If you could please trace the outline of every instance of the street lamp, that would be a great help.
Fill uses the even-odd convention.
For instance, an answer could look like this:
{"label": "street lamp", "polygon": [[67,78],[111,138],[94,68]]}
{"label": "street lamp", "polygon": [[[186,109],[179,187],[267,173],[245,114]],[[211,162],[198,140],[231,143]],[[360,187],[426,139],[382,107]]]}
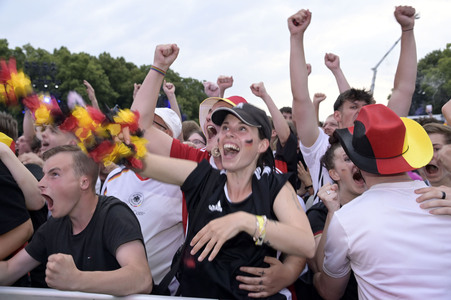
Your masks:
{"label": "street lamp", "polygon": [[401,36],[393,45],[377,64],[372,68],[371,69],[373,72],[373,76],[371,85],[370,92],[372,95],[374,93],[374,89],[376,77],[377,69],[378,67],[382,62],[394,48],[399,42],[401,40]]}
{"label": "street lamp", "polygon": [[[373,72],[373,76],[370,91],[372,95],[374,92],[375,81],[376,77],[377,69],[382,62],[394,48],[397,45],[401,39],[401,37],[400,37],[387,52],[375,66],[376,67],[371,68],[371,69]],[[420,14],[418,13],[416,13],[414,17],[415,19],[419,19],[420,18]]]}

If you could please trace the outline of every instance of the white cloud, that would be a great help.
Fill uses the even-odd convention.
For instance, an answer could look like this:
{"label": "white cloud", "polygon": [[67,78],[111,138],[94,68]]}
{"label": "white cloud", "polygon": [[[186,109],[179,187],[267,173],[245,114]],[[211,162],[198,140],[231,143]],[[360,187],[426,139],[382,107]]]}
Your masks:
{"label": "white cloud", "polygon": [[[313,72],[310,78],[310,94],[321,91],[329,95],[321,108],[321,119],[330,114],[338,91],[332,75],[323,62],[324,53],[331,52],[340,55],[342,67],[351,85],[358,87],[370,87],[373,72],[371,70],[400,36],[400,29],[393,16],[395,3],[389,0],[369,1],[348,0],[336,1],[305,0],[301,3],[295,0],[269,1],[245,1],[231,0],[226,2],[193,0],[185,1],[149,1],[143,0],[121,1],[117,0],[107,1],[74,0],[60,1],[2,0],[0,4],[0,25],[3,32],[2,37],[8,40],[10,47],[22,46],[28,43],[35,47],[51,51],[64,45],[72,52],[85,52],[96,56],[106,51],[114,57],[122,57],[138,65],[152,63],[155,46],[161,43],[177,43],[181,49],[179,57],[172,67],[184,77],[215,81],[218,75],[234,75],[235,83],[229,94],[240,94],[261,108],[263,103],[249,92],[250,83],[263,81],[279,107],[291,105],[291,94],[288,65],[289,53],[289,35],[286,23],[287,18],[301,8],[308,8],[313,12],[312,22],[306,34],[306,49],[307,61],[313,65]],[[432,51],[444,48],[451,40],[451,33],[448,29],[451,2],[447,0],[413,0],[409,3],[420,12],[421,17],[417,22],[415,29],[419,59]],[[384,104],[392,86],[399,54],[399,44],[379,67],[376,80],[375,99]]]}

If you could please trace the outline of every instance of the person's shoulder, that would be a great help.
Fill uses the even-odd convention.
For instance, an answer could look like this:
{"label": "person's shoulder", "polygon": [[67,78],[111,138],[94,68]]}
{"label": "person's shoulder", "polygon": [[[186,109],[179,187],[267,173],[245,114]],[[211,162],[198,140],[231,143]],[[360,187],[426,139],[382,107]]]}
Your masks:
{"label": "person's shoulder", "polygon": [[114,196],[111,196],[99,195],[99,206],[106,207],[115,206],[113,205],[123,204],[123,202],[121,200]]}
{"label": "person's shoulder", "polygon": [[170,157],[174,158],[185,159],[193,161],[200,162],[204,159],[209,159],[210,155],[206,150],[205,148],[199,149],[194,148],[186,144],[184,144],[178,140],[177,139],[173,139],[173,143],[172,144],[170,153]]}

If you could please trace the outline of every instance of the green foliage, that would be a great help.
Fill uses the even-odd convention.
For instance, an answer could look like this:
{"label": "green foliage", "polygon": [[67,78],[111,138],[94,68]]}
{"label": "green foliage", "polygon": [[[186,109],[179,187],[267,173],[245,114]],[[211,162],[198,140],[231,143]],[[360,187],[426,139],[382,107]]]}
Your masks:
{"label": "green foliage", "polygon": [[430,103],[433,107],[433,114],[441,114],[441,107],[451,98],[451,44],[447,44],[445,50],[435,50],[427,55],[418,62],[418,71],[416,88],[410,111],[410,114],[415,114],[415,112],[424,114],[424,107]]}
{"label": "green foliage", "polygon": [[[198,121],[199,109],[199,105],[206,97],[204,91],[203,84],[198,80],[191,78],[183,78],[177,73],[172,70],[168,70],[166,77],[166,82],[172,82],[175,86],[175,92],[177,97],[177,101],[180,107],[181,112],[186,115],[187,119],[192,120]],[[160,97],[166,98],[164,93],[161,88],[160,93]]]}
{"label": "green foliage", "polygon": [[[64,45],[51,53],[43,49],[35,49],[29,44],[10,50],[7,39],[0,39],[0,58],[5,59],[16,57],[17,66],[19,70],[23,69],[33,82],[35,92],[48,92],[65,101],[69,91],[75,91],[81,95],[86,103],[90,104],[83,80],[87,80],[95,90],[97,100],[101,109],[112,108],[117,104],[122,108],[132,107],[134,83],[141,83],[150,69],[150,65],[144,65],[139,67],[132,63],[128,62],[122,57],[114,58],[108,53],[104,52],[97,57],[84,53],[71,53]],[[183,78],[173,70],[169,70],[165,79],[175,85],[177,99],[182,113],[187,119],[198,120],[199,103],[205,98],[201,81],[191,78]],[[23,116],[20,108],[6,108],[2,105],[1,110],[8,109],[18,120],[21,128]],[[166,96],[161,88],[160,95],[161,102],[165,101]]]}

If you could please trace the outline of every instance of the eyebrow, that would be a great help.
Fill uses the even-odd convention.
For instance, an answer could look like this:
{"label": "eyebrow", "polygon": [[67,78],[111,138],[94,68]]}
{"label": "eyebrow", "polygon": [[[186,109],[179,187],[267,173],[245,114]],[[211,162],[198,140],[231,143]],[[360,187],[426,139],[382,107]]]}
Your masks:
{"label": "eyebrow", "polygon": [[53,171],[58,171],[56,170],[61,171],[61,168],[57,167],[53,167],[55,168],[52,168],[45,173],[49,173]]}

